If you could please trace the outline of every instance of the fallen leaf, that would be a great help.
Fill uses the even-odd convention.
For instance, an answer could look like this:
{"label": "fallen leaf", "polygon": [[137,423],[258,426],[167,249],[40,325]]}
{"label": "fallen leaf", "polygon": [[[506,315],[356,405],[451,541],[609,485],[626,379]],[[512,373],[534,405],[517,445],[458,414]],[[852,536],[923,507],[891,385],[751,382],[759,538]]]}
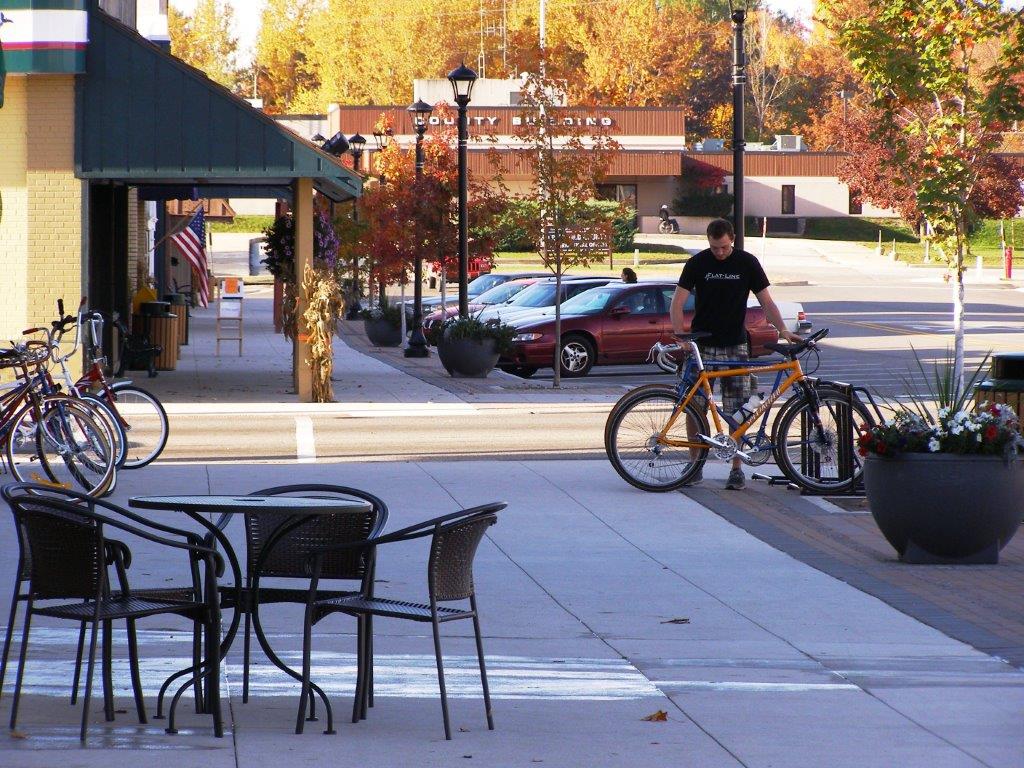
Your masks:
{"label": "fallen leaf", "polygon": [[28,735],[22,732],[12,730],[9,732],[10,738],[17,739],[27,739]]}
{"label": "fallen leaf", "polygon": [[681,617],[659,622],[662,624],[690,624],[690,619],[685,617]]}
{"label": "fallen leaf", "polygon": [[459,727],[459,731],[462,732],[469,732],[469,729],[464,727]]}
{"label": "fallen leaf", "polygon": [[667,717],[667,711],[659,710],[654,713],[642,718],[641,717],[642,721],[657,722],[666,722],[668,718]]}

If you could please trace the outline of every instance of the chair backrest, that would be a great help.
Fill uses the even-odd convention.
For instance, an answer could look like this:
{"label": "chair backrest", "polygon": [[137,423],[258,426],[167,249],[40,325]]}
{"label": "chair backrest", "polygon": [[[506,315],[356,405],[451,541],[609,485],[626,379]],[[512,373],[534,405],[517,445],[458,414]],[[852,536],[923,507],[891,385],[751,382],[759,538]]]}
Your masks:
{"label": "chair backrest", "polygon": [[[380,533],[388,517],[387,505],[377,497],[362,490],[341,486],[311,485],[295,485],[257,491],[251,495],[283,495],[328,498],[354,498],[369,502],[371,511],[360,513],[338,513],[310,516],[276,541],[260,567],[260,577],[308,578],[307,562],[312,550],[331,545],[363,540]],[[268,542],[280,525],[290,518],[289,514],[254,510],[245,514],[247,550],[247,569],[251,575]],[[365,550],[346,550],[325,554],[320,579],[358,580],[363,579],[372,563],[372,558]]]}
{"label": "chair backrest", "polygon": [[99,594],[105,575],[105,569],[102,525],[85,515],[78,515],[60,502],[54,502],[43,497],[31,498],[22,497],[9,501],[20,534],[21,562],[27,566],[31,594],[37,599],[68,598],[95,598]]}
{"label": "chair backrest", "polygon": [[428,580],[431,598],[438,602],[460,600],[472,597],[474,593],[473,562],[477,548],[488,527],[494,524],[498,517],[492,512],[484,512],[446,524],[438,525],[433,535],[428,563]]}

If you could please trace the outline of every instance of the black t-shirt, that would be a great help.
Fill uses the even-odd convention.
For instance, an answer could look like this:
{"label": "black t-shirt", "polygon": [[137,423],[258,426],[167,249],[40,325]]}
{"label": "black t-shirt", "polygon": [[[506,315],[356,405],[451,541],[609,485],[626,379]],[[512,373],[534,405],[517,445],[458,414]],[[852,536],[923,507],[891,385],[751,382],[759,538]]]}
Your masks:
{"label": "black t-shirt", "polygon": [[731,346],[745,343],[747,339],[745,327],[746,308],[749,292],[758,293],[770,284],[758,260],[747,251],[735,250],[724,260],[718,260],[709,248],[692,257],[684,266],[678,284],[682,288],[695,293],[695,312],[690,331],[704,331],[712,333],[712,337],[702,340],[702,344],[710,346]]}

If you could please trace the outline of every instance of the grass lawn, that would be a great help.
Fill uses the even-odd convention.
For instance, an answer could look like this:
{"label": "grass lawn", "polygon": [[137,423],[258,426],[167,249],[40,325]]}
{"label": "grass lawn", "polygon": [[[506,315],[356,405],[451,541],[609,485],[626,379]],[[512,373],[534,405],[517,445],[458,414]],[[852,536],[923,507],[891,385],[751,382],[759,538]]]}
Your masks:
{"label": "grass lawn", "polygon": [[[608,258],[591,261],[586,267],[572,267],[566,271],[581,275],[591,272],[605,274],[610,270],[617,271],[627,266],[636,269],[639,275],[645,272],[663,272],[666,266],[671,265],[677,266],[689,258],[689,253],[685,248],[667,245],[638,243],[635,247],[639,253],[635,255],[633,251],[614,253]],[[495,254],[495,271],[507,272],[520,270],[524,268],[535,269],[542,269],[543,265],[539,252],[499,252]],[[634,255],[637,256],[638,266],[634,267]]]}
{"label": "grass lawn", "polygon": [[211,232],[257,233],[261,233],[273,223],[274,217],[269,215],[239,215],[234,217],[233,222],[221,221],[208,221],[209,227]]}
{"label": "grass lawn", "polygon": [[[898,219],[867,218],[825,218],[807,220],[807,228],[804,236],[809,239],[854,241],[869,248],[877,248],[879,231],[881,231],[883,254],[891,253],[894,242],[898,260],[913,264],[924,264],[924,245],[912,230]],[[976,257],[980,255],[985,267],[1001,267],[1003,256],[1000,248],[999,221],[987,219],[970,239],[971,253],[966,257],[969,267],[974,267]],[[1005,223],[1006,242],[1015,244],[1014,267],[1024,269],[1024,219],[1019,218]],[[942,255],[933,248],[931,252],[931,264],[943,265]]]}

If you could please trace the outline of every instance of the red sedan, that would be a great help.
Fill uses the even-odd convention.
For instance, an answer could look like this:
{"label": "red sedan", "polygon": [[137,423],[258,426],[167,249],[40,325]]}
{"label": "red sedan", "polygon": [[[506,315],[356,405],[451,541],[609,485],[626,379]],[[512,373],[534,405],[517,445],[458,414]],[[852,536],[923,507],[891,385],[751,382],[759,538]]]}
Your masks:
{"label": "red sedan", "polygon": [[[667,282],[613,283],[588,290],[562,303],[562,327],[561,374],[566,377],[585,376],[595,364],[633,364],[645,362],[652,346],[657,342],[669,343],[674,341],[668,310],[677,284]],[[554,355],[554,313],[552,309],[515,322],[518,332],[513,350],[499,361],[499,367],[522,376],[530,376],[540,368],[551,367]],[[758,306],[747,308],[746,324],[752,356],[769,354],[763,344],[777,342],[778,332],[767,322],[762,309]],[[684,308],[687,328],[693,315],[693,295]]]}

